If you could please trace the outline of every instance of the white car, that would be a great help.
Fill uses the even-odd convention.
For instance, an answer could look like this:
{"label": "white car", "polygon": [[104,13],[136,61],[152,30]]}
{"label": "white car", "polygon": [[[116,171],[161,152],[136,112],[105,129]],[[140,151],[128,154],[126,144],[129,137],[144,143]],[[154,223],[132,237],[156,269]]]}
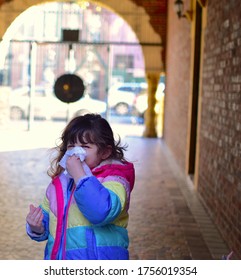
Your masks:
{"label": "white car", "polygon": [[10,117],[12,120],[16,120],[28,118],[29,114],[29,108],[33,108],[33,112],[34,118],[43,119],[69,119],[75,116],[81,115],[88,112],[94,113],[105,114],[106,110],[106,102],[91,98],[87,95],[83,97],[77,101],[73,103],[68,104],[61,101],[56,97],[52,91],[48,91],[41,87],[36,87],[34,96],[30,99],[29,92],[29,87],[22,87],[11,92],[9,99],[10,113]]}
{"label": "white car", "polygon": [[131,113],[132,113],[134,103],[137,95],[141,93],[146,91],[147,87],[147,83],[123,83],[119,84],[116,84],[112,86],[108,92],[108,104],[109,108],[114,110],[114,112],[118,115],[127,115]]}

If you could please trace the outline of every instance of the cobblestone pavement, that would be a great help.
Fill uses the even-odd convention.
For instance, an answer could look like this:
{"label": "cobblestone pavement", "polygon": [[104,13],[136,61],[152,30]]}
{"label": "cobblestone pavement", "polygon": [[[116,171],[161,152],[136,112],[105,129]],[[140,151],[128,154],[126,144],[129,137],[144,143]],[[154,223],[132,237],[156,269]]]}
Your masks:
{"label": "cobblestone pavement", "polygon": [[[131,200],[129,229],[130,243],[130,259],[150,260],[154,259],[171,260],[194,259],[221,259],[222,254],[227,254],[229,251],[202,205],[195,191],[181,174],[161,139],[146,139],[136,136],[128,136],[123,139],[130,146],[126,157],[135,163],[136,171],[136,181]],[[44,243],[37,243],[29,239],[25,232],[25,219],[30,203],[39,204],[49,182],[49,178],[46,173],[51,153],[49,148],[53,146],[59,130],[57,128],[53,137],[53,130],[49,128],[41,132],[40,136],[35,133],[23,132],[6,133],[1,130],[0,161],[0,172],[1,176],[0,187],[0,216],[0,260],[43,259]],[[17,144],[18,148],[14,148]]]}

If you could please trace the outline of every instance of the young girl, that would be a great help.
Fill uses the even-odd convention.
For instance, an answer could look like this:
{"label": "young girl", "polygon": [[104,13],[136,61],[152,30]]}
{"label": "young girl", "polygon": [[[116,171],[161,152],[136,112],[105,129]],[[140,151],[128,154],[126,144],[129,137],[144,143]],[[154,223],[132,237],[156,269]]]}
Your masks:
{"label": "young girl", "polygon": [[48,187],[42,204],[38,207],[31,206],[26,219],[27,223],[27,233],[33,240],[40,241],[47,240],[44,259],[58,259],[101,260],[110,259],[117,260],[129,258],[128,247],[129,242],[127,229],[130,194],[134,185],[134,165],[125,160],[124,155],[125,148],[114,140],[113,132],[108,122],[99,115],[90,114],[74,118],[66,127],[61,136],[62,142],[58,148],[58,154],[47,173],[53,178]]}

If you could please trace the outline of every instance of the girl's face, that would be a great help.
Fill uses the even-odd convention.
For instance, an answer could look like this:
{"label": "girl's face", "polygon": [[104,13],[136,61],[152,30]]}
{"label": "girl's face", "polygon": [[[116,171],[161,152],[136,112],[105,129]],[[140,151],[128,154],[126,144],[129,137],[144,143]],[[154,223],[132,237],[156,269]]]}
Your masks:
{"label": "girl's face", "polygon": [[84,144],[77,141],[77,143],[73,144],[69,144],[67,147],[68,150],[73,148],[76,147],[81,147],[86,151],[86,155],[85,162],[89,167],[91,169],[95,168],[97,166],[101,163],[102,160],[106,159],[109,155],[109,153],[98,153],[98,146],[92,143],[86,143]]}

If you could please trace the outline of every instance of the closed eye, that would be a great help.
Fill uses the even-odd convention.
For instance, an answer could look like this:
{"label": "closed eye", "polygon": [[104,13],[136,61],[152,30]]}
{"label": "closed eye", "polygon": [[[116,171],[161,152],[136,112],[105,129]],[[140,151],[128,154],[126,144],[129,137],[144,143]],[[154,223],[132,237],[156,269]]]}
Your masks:
{"label": "closed eye", "polygon": [[82,148],[90,148],[90,146],[86,145],[81,145]]}
{"label": "closed eye", "polygon": [[75,147],[73,144],[68,144],[67,147],[67,149],[71,149]]}

